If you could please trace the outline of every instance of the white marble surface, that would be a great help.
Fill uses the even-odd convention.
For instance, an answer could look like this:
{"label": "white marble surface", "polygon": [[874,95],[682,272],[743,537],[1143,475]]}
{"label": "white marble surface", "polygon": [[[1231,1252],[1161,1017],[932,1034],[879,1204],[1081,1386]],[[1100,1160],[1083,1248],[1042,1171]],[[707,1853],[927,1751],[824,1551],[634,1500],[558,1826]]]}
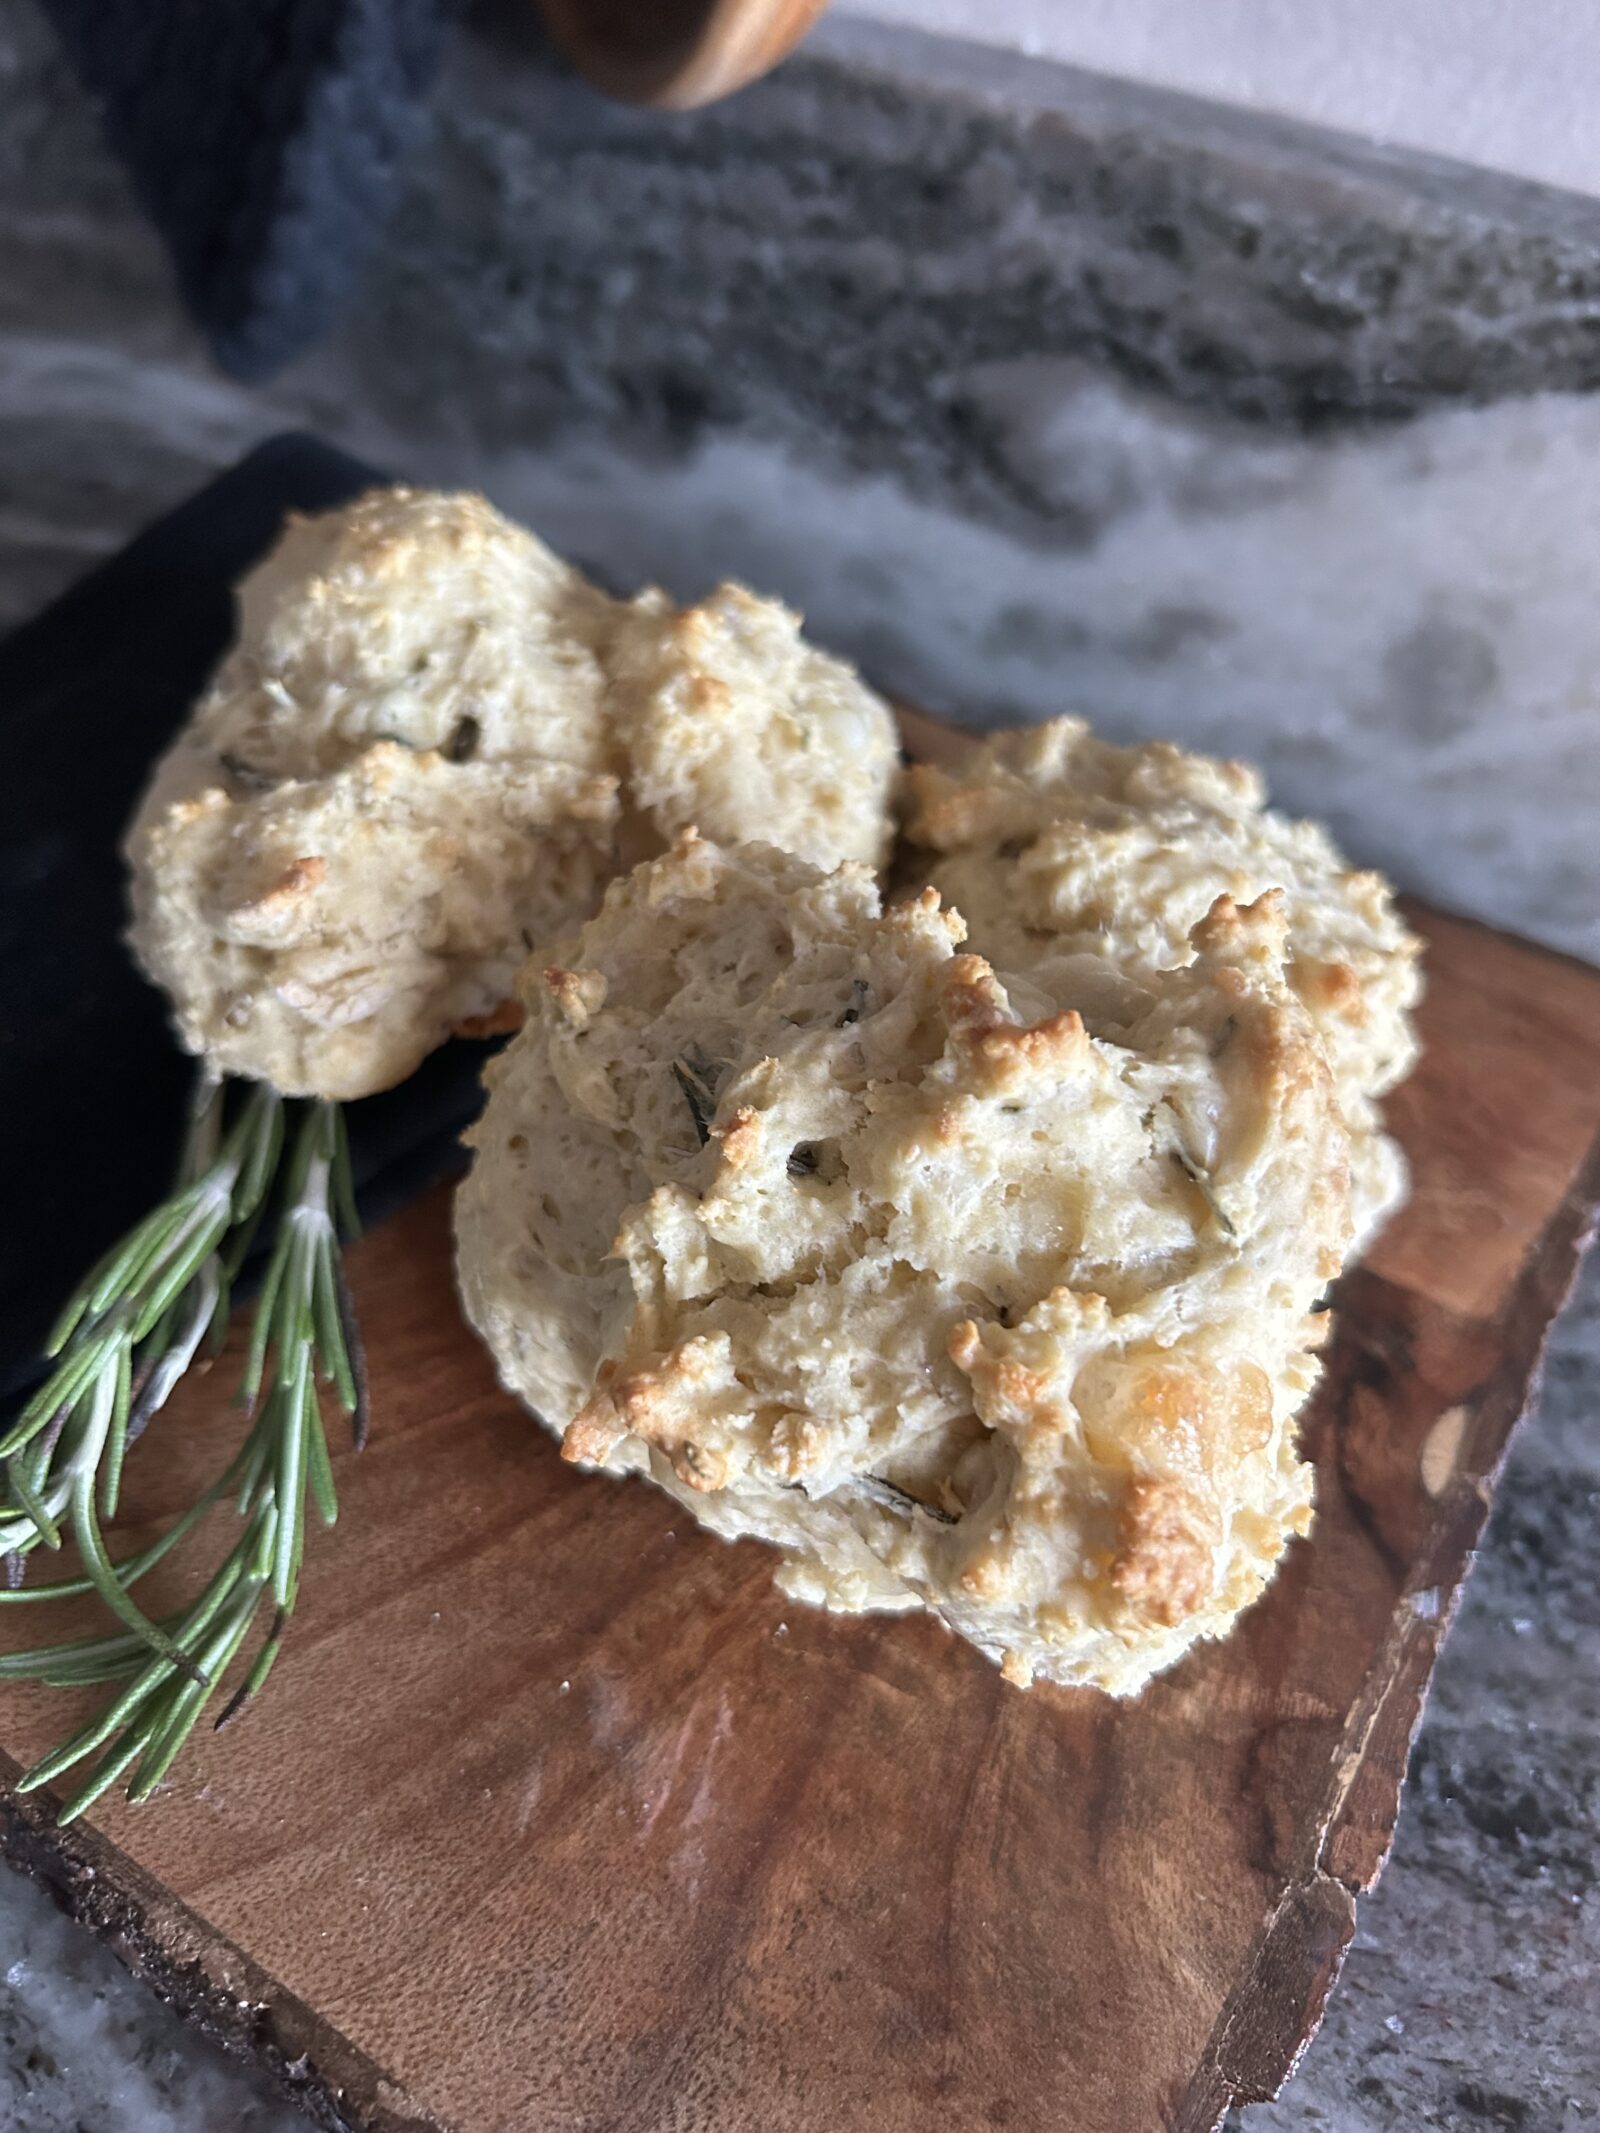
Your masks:
{"label": "white marble surface", "polygon": [[1600,77],[1600,44],[1588,0],[1311,0],[1039,0],[843,0],[838,12],[939,32],[1410,146],[1558,184],[1600,191],[1600,142],[1592,118]]}
{"label": "white marble surface", "polygon": [[308,2120],[280,2104],[252,2077],[200,2040],[119,1965],[109,1950],[60,1915],[33,1884],[0,1868],[0,2126],[7,2133],[307,2133]]}

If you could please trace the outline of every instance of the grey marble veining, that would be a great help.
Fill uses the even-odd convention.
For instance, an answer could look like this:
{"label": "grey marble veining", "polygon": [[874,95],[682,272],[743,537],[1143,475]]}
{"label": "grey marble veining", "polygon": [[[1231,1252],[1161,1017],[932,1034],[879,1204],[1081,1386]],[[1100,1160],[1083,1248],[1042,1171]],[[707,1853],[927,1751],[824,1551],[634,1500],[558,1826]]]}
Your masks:
{"label": "grey marble veining", "polygon": [[[0,0],[0,625],[17,619],[254,441],[292,420],[422,479],[474,482],[625,582],[657,576],[685,593],[728,571],[785,594],[884,683],[976,723],[1079,707],[1116,733],[1163,732],[1261,759],[1285,804],[1329,816],[1353,850],[1435,897],[1593,956],[1600,953],[1600,505],[1600,397],[1600,208],[1057,74],[844,31],[753,95],[696,120],[642,119],[566,91],[506,8],[459,46],[389,242],[339,335],[266,391],[247,392],[212,373],[172,301],[164,263],[27,1]],[[1600,1804],[1599,1279],[1557,1337],[1544,1412],[1515,1455],[1489,1545],[1441,1667],[1391,1868],[1372,1899],[1323,2034],[1282,2102],[1243,2115],[1241,2133],[1512,2126],[1550,2133],[1600,2120]],[[276,2133],[295,2122],[201,2046],[24,1883],[0,1875],[0,2128],[39,2133]]]}
{"label": "grey marble veining", "polygon": [[8,2133],[307,2133],[308,2120],[279,2101],[249,2070],[237,2067],[192,2032],[119,1964],[109,1950],[57,1912],[44,1892],[18,1874],[0,1873],[0,2126]]}
{"label": "grey marble veining", "polygon": [[1600,1265],[1592,1265],[1551,1345],[1541,1408],[1514,1450],[1486,1540],[1436,1677],[1411,1771],[1393,1856],[1376,1891],[1358,1905],[1358,1935],[1321,2033],[1280,2101],[1239,2114],[1231,2133],[1397,2133],[1432,2127],[1447,2133],[1564,2133],[1600,2123],[1600,1491]]}
{"label": "grey marble veining", "polygon": [[[853,459],[1023,524],[1051,515],[1013,470],[990,456],[968,373],[1021,353],[1079,358],[1180,401],[1290,429],[1409,414],[1438,405],[1600,382],[1600,202],[1076,72],[861,23],[829,22],[780,73],[711,112],[673,117],[629,112],[575,88],[541,53],[520,0],[499,0],[455,58],[425,176],[410,182],[363,308],[377,349],[428,321],[427,346],[398,389],[412,410],[425,395],[473,402],[468,419],[496,441],[625,423],[674,444],[709,426],[752,423],[802,441],[843,440]],[[494,288],[492,330],[481,331],[484,286]]]}

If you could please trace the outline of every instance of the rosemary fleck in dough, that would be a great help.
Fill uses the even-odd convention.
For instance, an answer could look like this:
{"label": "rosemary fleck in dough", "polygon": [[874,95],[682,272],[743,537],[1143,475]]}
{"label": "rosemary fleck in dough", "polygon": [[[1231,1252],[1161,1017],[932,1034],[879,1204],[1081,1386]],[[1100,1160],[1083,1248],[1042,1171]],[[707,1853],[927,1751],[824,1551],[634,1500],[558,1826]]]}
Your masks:
{"label": "rosemary fleck in dough", "polygon": [[930,1607],[1023,1683],[1035,1676],[1129,1693],[1249,1603],[1310,1515],[1311,1480],[1294,1440],[1325,1320],[1310,1310],[1349,1244],[1348,1138],[1312,1019],[1286,977],[1287,915],[1279,892],[1244,907],[1222,894],[1192,929],[1189,962],[1150,971],[1104,1022],[1054,990],[1049,970],[1014,983],[960,947],[964,926],[933,890],[884,911],[866,866],[826,873],[761,845],[726,852],[690,835],[610,888],[600,911],[530,983],[528,1023],[496,1062],[457,1216],[462,1295],[507,1384],[561,1435],[569,1459],[646,1472],[713,1530],[775,1543],[786,1591],[840,1609]]}
{"label": "rosemary fleck in dough", "polygon": [[1326,1052],[1352,1143],[1353,1208],[1358,1240],[1365,1241],[1406,1195],[1404,1157],[1382,1128],[1375,1100],[1409,1073],[1418,1051],[1409,1015],[1421,994],[1420,944],[1400,920],[1382,875],[1350,869],[1323,828],[1267,810],[1262,782],[1254,769],[1156,743],[1124,748],[1097,739],[1081,719],[1061,718],[1040,727],[998,734],[947,769],[918,764],[908,773],[908,833],[919,878],[933,882],[968,922],[972,944],[1005,973],[1032,974],[1070,998],[1102,1002],[1108,1013],[1129,1012],[1153,977],[1189,957],[1191,930],[1220,893],[1244,903],[1277,886],[1287,896],[1290,983],[1305,1004]]}
{"label": "rosemary fleck in dough", "polygon": [[271,556],[241,584],[239,639],[156,778],[130,834],[135,952],[172,1001],[183,1042],[219,1069],[267,1080],[286,1094],[352,1099],[399,1082],[454,1029],[506,1026],[515,972],[530,949],[586,917],[627,852],[653,851],[692,820],[732,839],[758,832],[826,862],[849,852],[879,858],[887,842],[894,745],[889,710],[844,667],[807,649],[787,611],[731,587],[681,615],[660,593],[619,604],[477,496],[377,489],[342,511],[294,522]]}

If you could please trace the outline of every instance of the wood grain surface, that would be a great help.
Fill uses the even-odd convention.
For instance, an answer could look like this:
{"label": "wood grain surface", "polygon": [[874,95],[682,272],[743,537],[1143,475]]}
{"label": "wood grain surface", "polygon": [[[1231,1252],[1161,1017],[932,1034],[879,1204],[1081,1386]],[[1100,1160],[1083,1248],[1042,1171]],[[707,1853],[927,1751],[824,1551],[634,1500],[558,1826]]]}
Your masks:
{"label": "wood grain surface", "polygon": [[[1354,1901],[1387,1857],[1418,1709],[1513,1427],[1532,1395],[1542,1342],[1590,1233],[1600,1179],[1600,974],[1465,922],[1417,910],[1430,949],[1423,1066],[1390,1105],[1416,1174],[1413,1202],[1343,1287],[1327,1376],[1306,1423],[1320,1488],[1316,1527],[1230,1641],[1199,1651],[1128,1706],[1089,1692],[1017,1691],[931,1620],[830,1620],[780,1598],[763,1549],[709,1539],[656,1491],[574,1473],[502,1392],[451,1300],[446,1195],[425,1199],[362,1242],[352,1270],[374,1362],[374,1442],[339,1464],[342,1524],[313,1545],[290,1648],[258,1709],[187,1756],[157,1802],[57,1834],[42,1802],[0,1798],[4,1847],[213,2032],[269,2066],[326,2125],[478,2133],[1140,2133],[1202,2133],[1235,2101],[1274,2093],[1311,2034],[1353,1929]],[[184,1497],[234,1434],[226,1362],[160,1426],[165,1459],[130,1462],[148,1516]],[[61,1732],[71,1698],[8,1686],[0,1696],[0,1780]]]}

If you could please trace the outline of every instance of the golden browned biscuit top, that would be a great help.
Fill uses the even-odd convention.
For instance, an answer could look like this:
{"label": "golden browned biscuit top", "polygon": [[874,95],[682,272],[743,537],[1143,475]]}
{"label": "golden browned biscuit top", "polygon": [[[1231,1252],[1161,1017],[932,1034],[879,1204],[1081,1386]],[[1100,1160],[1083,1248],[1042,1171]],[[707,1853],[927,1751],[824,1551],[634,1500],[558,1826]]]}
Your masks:
{"label": "golden browned biscuit top", "polygon": [[1309,1517],[1310,1475],[1296,1454],[1293,1420],[1315,1375],[1316,1300],[1349,1243],[1348,1136],[1311,1018],[1289,981],[1286,899],[1218,897],[1193,931],[1188,964],[1144,974],[1105,1024],[1045,983],[1007,980],[962,946],[963,922],[932,890],[885,910],[866,867],[819,870],[760,845],[728,852],[691,836],[609,889],[600,913],[529,981],[529,1022],[497,1062],[457,1211],[465,1304],[511,1386],[563,1437],[568,1457],[648,1473],[718,1533],[758,1535],[782,1549],[785,1589],[838,1608],[929,1606],[1023,1681],[1034,1674],[1126,1692],[1237,1614]]}

